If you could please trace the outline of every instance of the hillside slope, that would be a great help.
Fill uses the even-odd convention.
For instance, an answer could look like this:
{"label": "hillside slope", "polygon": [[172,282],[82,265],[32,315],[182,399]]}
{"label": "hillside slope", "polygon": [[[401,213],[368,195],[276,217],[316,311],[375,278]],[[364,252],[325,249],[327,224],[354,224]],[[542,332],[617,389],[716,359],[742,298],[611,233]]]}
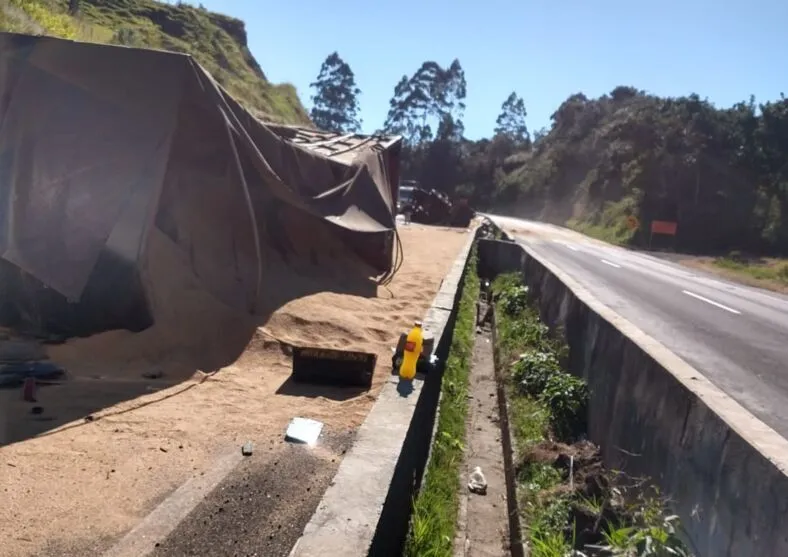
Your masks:
{"label": "hillside slope", "polygon": [[262,119],[281,123],[298,124],[309,124],[309,119],[292,84],[271,84],[248,49],[244,21],[182,3],[172,5],[148,0],[35,0],[0,0],[0,30],[57,36],[83,41],[160,49],[190,54],[218,80],[231,94]]}
{"label": "hillside slope", "polygon": [[[506,195],[497,202],[502,206],[518,205],[520,215],[571,225],[609,240],[639,244],[648,244],[648,225],[653,219],[679,222],[675,248],[712,253],[736,249],[758,252],[783,253],[788,251],[788,98],[755,105],[754,99],[726,108],[718,108],[695,95],[677,98],[661,98],[630,87],[619,87],[596,100],[579,93],[568,98],[552,116],[553,125],[547,134],[536,141],[533,149],[509,157],[499,189]],[[626,228],[628,216],[636,216],[643,225],[637,233]]]}

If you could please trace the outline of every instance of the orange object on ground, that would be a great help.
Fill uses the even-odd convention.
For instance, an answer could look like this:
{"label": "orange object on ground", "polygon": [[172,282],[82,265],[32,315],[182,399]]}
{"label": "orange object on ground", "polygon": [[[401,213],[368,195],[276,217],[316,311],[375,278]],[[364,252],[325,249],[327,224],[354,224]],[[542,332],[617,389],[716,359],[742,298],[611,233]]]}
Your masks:
{"label": "orange object on ground", "polygon": [[403,359],[399,371],[400,378],[406,380],[410,380],[415,377],[418,360],[421,354],[423,347],[423,334],[421,322],[415,322],[414,326],[409,333],[406,340],[403,352]]}

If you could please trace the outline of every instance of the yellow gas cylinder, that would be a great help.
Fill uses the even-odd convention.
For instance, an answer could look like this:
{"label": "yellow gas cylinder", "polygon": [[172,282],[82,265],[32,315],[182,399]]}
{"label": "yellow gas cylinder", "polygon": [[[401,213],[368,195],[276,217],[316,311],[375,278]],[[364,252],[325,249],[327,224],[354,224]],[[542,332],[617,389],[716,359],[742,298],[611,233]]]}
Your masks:
{"label": "yellow gas cylinder", "polygon": [[400,379],[410,380],[415,377],[417,367],[417,363],[422,351],[423,345],[423,338],[422,323],[417,321],[409,333],[406,340],[403,351],[403,357],[399,372]]}

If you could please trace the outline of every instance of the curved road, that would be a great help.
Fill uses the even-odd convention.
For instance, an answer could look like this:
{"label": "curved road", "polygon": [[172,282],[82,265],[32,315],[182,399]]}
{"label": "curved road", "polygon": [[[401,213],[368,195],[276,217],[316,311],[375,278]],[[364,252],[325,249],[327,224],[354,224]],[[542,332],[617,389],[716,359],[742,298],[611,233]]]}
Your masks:
{"label": "curved road", "polygon": [[599,300],[689,363],[760,419],[784,436],[788,438],[788,297],[778,294],[729,282],[711,275],[639,253],[603,243],[566,229],[538,222],[488,215],[500,226],[543,258],[569,274]]}

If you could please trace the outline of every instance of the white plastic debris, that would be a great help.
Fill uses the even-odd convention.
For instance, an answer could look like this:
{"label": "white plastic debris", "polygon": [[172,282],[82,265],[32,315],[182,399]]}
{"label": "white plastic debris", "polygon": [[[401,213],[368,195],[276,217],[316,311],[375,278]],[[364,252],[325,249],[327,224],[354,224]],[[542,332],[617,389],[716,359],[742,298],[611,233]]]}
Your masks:
{"label": "white plastic debris", "polygon": [[478,466],[474,468],[474,469],[470,476],[469,480],[468,487],[471,492],[476,494],[485,495],[487,490],[487,482],[485,477],[482,472],[481,468]]}
{"label": "white plastic debris", "polygon": [[570,454],[570,465],[569,472],[570,488],[570,492],[574,492],[574,485],[573,481],[574,471],[574,456]]}
{"label": "white plastic debris", "polygon": [[304,443],[311,446],[315,444],[322,430],[323,423],[315,420],[305,418],[295,417],[290,423],[286,431],[285,439],[288,441]]}

